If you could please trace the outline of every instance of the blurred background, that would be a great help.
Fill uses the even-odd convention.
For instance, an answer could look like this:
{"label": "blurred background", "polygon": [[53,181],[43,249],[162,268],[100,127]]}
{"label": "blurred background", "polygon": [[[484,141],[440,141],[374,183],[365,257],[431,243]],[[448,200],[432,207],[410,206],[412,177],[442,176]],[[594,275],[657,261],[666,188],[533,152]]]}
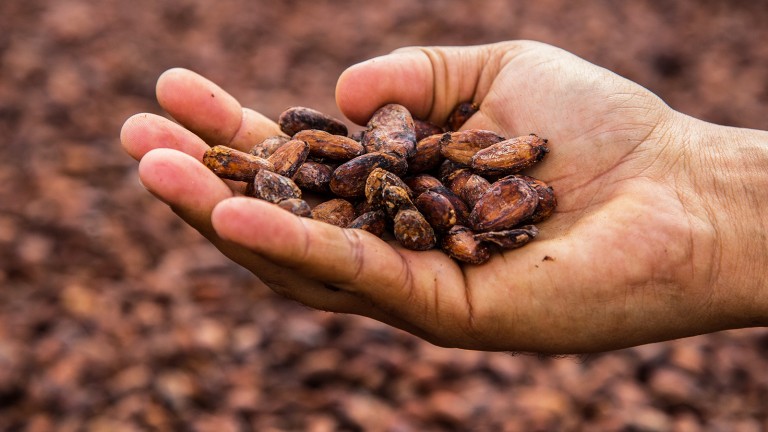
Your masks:
{"label": "blurred background", "polygon": [[768,9],[765,0],[639,1],[405,1],[169,1],[3,0],[0,4],[0,384],[0,431],[369,431],[483,430],[759,431],[768,429],[768,331],[761,329],[731,331],[583,357],[550,358],[436,348],[409,335],[362,318],[313,311],[274,295],[251,275],[224,258],[139,185],[136,162],[123,153],[118,138],[122,122],[134,112],[161,112],[153,97],[155,79],[168,67],[188,67],[215,81],[245,104],[273,118],[290,105],[306,105],[339,116],[333,97],[336,78],[347,66],[406,45],[466,45],[525,38],[557,45],[652,89],[674,108],[701,119],[735,126],[768,129]]}

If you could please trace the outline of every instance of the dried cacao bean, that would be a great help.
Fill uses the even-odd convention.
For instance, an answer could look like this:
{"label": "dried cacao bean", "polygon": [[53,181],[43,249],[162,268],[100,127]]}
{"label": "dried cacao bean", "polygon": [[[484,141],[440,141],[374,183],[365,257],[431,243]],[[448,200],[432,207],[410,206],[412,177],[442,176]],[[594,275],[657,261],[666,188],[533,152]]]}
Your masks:
{"label": "dried cacao bean", "polygon": [[293,177],[299,169],[301,165],[305,162],[309,154],[309,146],[304,141],[298,140],[290,140],[275,150],[267,159],[273,166],[275,172],[289,178]]}
{"label": "dried cacao bean", "polygon": [[207,150],[203,156],[203,163],[218,176],[222,178],[233,180],[251,182],[255,176],[259,172],[263,170],[272,171],[274,168],[271,163],[267,160],[239,150],[224,146],[214,146]]}
{"label": "dried cacao bean", "polygon": [[310,218],[312,217],[312,214],[310,206],[307,202],[302,199],[298,198],[288,198],[290,199],[285,199],[277,203],[278,206],[298,216]]}
{"label": "dried cacao bean", "polygon": [[528,221],[534,224],[548,219],[557,207],[557,201],[554,193],[554,189],[541,180],[529,176],[517,175],[519,177],[525,180],[537,193],[539,200],[536,208],[534,212],[530,217]]}
{"label": "dried cacao bean", "polygon": [[524,180],[518,177],[510,176],[497,181],[491,185],[489,189],[479,200],[475,205],[470,214],[470,222],[473,229],[478,232],[497,231],[511,228],[532,215],[538,203],[538,196],[532,187]]}
{"label": "dried cacao bean", "polygon": [[413,250],[425,250],[432,249],[436,243],[436,237],[433,229],[423,216],[416,209],[403,209],[396,213],[394,220],[394,231],[395,237],[403,247]]}
{"label": "dried cacao bean", "polygon": [[470,117],[479,111],[479,104],[471,102],[462,102],[456,106],[447,119],[446,129],[450,131],[458,131]]}
{"label": "dried cacao bean", "polygon": [[390,217],[394,217],[398,211],[405,209],[416,209],[411,199],[408,191],[402,187],[395,185],[385,185],[381,192],[382,200],[382,207]]}
{"label": "dried cacao bean", "polygon": [[301,198],[302,194],[300,188],[289,178],[270,171],[262,170],[255,175],[253,182],[253,197],[261,199],[276,204],[284,200],[295,198]]}
{"label": "dried cacao bean", "polygon": [[277,149],[290,140],[290,138],[280,135],[269,137],[260,142],[250,149],[249,153],[255,156],[261,157],[266,159],[276,151]]}
{"label": "dried cacao bean", "polygon": [[344,163],[335,169],[331,177],[330,186],[331,191],[340,196],[349,198],[354,197],[359,197],[365,195],[365,182],[372,171],[376,168],[381,168],[394,173],[399,176],[403,174],[407,168],[405,161],[398,157],[387,153],[377,152],[364,154]]}
{"label": "dried cacao bean", "polygon": [[453,258],[459,261],[474,264],[481,264],[487,261],[490,257],[490,249],[484,244],[476,240],[474,234],[469,228],[459,225],[455,225],[446,233],[441,242],[441,249]]}
{"label": "dried cacao bean", "polygon": [[521,247],[530,242],[538,233],[538,228],[533,225],[526,225],[515,229],[478,233],[474,235],[475,240],[482,243],[488,243],[493,244],[504,250],[508,250]]}
{"label": "dried cacao bean", "polygon": [[414,124],[416,140],[417,142],[429,136],[437,134],[442,135],[445,131],[443,128],[428,121],[413,118]]}
{"label": "dried cacao bean", "polygon": [[416,145],[416,137],[413,119],[409,111],[404,106],[396,104],[387,104],[376,111],[367,124],[368,128],[362,137],[362,143],[368,152],[384,152],[393,153],[404,159],[408,158],[414,153]]}
{"label": "dried cacao bean", "polygon": [[375,210],[363,213],[355,219],[349,224],[348,228],[362,229],[380,237],[382,236],[386,228],[386,216],[384,212],[380,210]]}
{"label": "dried cacao bean", "polygon": [[440,143],[440,153],[446,158],[452,161],[468,166],[471,164],[472,157],[480,150],[505,140],[503,136],[491,131],[479,129],[469,129],[461,131],[447,133],[442,136]]}
{"label": "dried cacao bean", "polygon": [[442,137],[441,133],[436,135],[431,135],[422,139],[417,142],[414,154],[407,159],[408,165],[408,173],[414,174],[432,170],[438,167],[443,159],[440,153],[440,142]]}
{"label": "dried cacao bean", "polygon": [[549,151],[546,145],[547,141],[534,134],[517,137],[500,142],[478,151],[471,158],[471,168],[480,174],[499,176],[515,173],[531,166],[542,159]]}
{"label": "dried cacao bean", "polygon": [[405,190],[410,198],[412,195],[411,190],[399,177],[392,173],[381,168],[376,168],[369,174],[365,184],[365,193],[366,201],[374,208],[379,208],[383,206],[383,191],[385,187],[392,186],[397,186]]}
{"label": "dried cacao bean", "polygon": [[293,136],[293,139],[302,140],[308,144],[310,156],[316,159],[339,161],[346,161],[361,155],[366,151],[363,145],[351,138],[344,136],[331,134],[322,130],[311,129],[300,131]]}
{"label": "dried cacao bean", "polygon": [[426,191],[419,195],[415,201],[415,205],[429,223],[436,231],[441,232],[448,230],[457,223],[457,216],[453,205],[447,197],[436,192],[430,191]]}
{"label": "dried cacao bean", "polygon": [[435,177],[431,175],[423,173],[408,177],[403,180],[409,187],[412,191],[413,195],[417,196],[422,193],[434,188],[443,186],[442,182]]}
{"label": "dried cacao bean", "polygon": [[348,128],[343,122],[319,111],[305,107],[292,107],[283,112],[278,119],[278,124],[281,130],[291,137],[301,130],[310,129],[316,129],[325,131],[332,134],[346,136],[348,133]]}
{"label": "dried cacao bean", "polygon": [[321,221],[340,227],[345,228],[349,226],[356,217],[354,206],[347,200],[339,198],[335,198],[316,205],[312,210],[312,218]]}
{"label": "dried cacao bean", "polygon": [[491,187],[491,183],[484,178],[476,174],[471,174],[459,182],[457,178],[451,185],[456,185],[460,183],[460,187],[457,188],[458,190],[451,188],[456,194],[466,202],[469,208],[473,208],[477,202]]}
{"label": "dried cacao bean", "polygon": [[329,186],[334,167],[323,163],[307,160],[301,165],[296,173],[293,177],[294,181],[300,188],[314,192],[325,193],[330,191]]}

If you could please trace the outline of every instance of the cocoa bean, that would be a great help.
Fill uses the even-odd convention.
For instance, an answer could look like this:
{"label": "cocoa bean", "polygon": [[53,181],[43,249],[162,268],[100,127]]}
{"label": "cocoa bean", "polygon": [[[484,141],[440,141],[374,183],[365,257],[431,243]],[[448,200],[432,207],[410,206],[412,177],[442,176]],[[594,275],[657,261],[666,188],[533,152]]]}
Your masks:
{"label": "cocoa bean", "polygon": [[531,186],[524,180],[518,177],[511,176],[494,182],[487,192],[476,203],[470,214],[470,224],[475,231],[480,232],[505,230],[511,228],[532,215],[538,203],[538,196]]}
{"label": "cocoa bean", "polygon": [[301,166],[306,160],[309,154],[309,145],[303,141],[294,139],[287,142],[278,148],[269,156],[267,160],[272,163],[275,172],[286,177],[290,178],[294,176]]}
{"label": "cocoa bean", "polygon": [[249,153],[255,156],[258,156],[266,159],[267,158],[274,153],[277,149],[290,140],[290,138],[280,135],[269,137],[261,142],[255,145],[250,149]]}
{"label": "cocoa bean", "polygon": [[289,136],[294,136],[297,132],[307,129],[316,129],[325,131],[332,134],[346,136],[348,133],[348,128],[343,122],[321,112],[307,107],[292,107],[281,113],[278,119],[278,124],[281,130]]}
{"label": "cocoa bean", "polygon": [[383,206],[383,197],[382,193],[385,187],[390,186],[397,186],[405,190],[409,197],[413,197],[410,188],[398,177],[394,174],[381,168],[375,168],[369,175],[366,180],[365,187],[365,193],[366,201],[374,208],[379,208]]}
{"label": "cocoa bean", "polygon": [[440,135],[446,131],[443,128],[435,124],[425,120],[417,119],[413,118],[416,140],[417,142],[429,136],[437,134]]}
{"label": "cocoa bean", "polygon": [[438,167],[443,159],[440,153],[440,142],[443,134],[431,135],[422,139],[417,142],[414,154],[407,159],[408,165],[408,173],[414,174],[432,170]]}
{"label": "cocoa bean", "polygon": [[321,193],[326,193],[330,191],[329,186],[331,178],[334,168],[328,164],[307,160],[301,165],[296,173],[293,177],[294,182],[301,188],[309,191]]}
{"label": "cocoa bean", "polygon": [[331,134],[322,130],[311,129],[298,132],[292,138],[308,143],[310,156],[316,159],[339,161],[347,161],[361,155],[366,151],[363,145],[351,138],[344,136]]}
{"label": "cocoa bean", "polygon": [[394,231],[395,237],[403,247],[413,250],[425,250],[432,249],[436,243],[436,237],[433,229],[429,224],[421,213],[414,209],[403,209],[398,211],[394,219]]}
{"label": "cocoa bean", "polygon": [[399,176],[403,174],[407,168],[405,160],[391,154],[378,152],[364,154],[344,163],[335,169],[331,177],[330,186],[331,191],[340,196],[345,197],[357,197],[365,195],[365,183],[369,175],[374,169],[379,167],[392,172]]}
{"label": "cocoa bean", "polygon": [[394,217],[395,214],[401,210],[406,209],[416,209],[407,190],[402,187],[395,185],[385,185],[381,192],[382,200],[382,207],[390,217]]}
{"label": "cocoa bean", "polygon": [[503,136],[491,131],[479,129],[469,129],[461,131],[447,133],[442,136],[440,143],[440,152],[445,158],[458,163],[469,166],[472,158],[476,152],[487,147],[505,140]]}
{"label": "cocoa bean", "polygon": [[480,174],[500,176],[515,173],[531,166],[542,159],[549,151],[546,145],[547,141],[534,134],[516,137],[495,144],[478,151],[471,158],[471,168]]}
{"label": "cocoa bean", "polygon": [[455,225],[445,234],[441,242],[441,249],[451,257],[459,261],[474,264],[481,264],[487,261],[490,257],[490,249],[484,244],[476,240],[474,234],[469,228],[459,225]]}
{"label": "cocoa bean", "polygon": [[442,182],[435,177],[431,175],[423,173],[408,177],[403,180],[406,184],[412,191],[415,196],[434,188],[443,186]]}
{"label": "cocoa bean", "polygon": [[312,214],[310,206],[307,202],[302,199],[298,198],[288,198],[290,199],[285,199],[277,203],[278,206],[298,216],[311,218]]}
{"label": "cocoa bean", "polygon": [[457,223],[464,225],[468,224],[470,212],[470,210],[465,201],[458,196],[445,186],[430,188],[430,192],[434,192],[444,196],[451,202],[456,213],[457,219]]}
{"label": "cocoa bean", "polygon": [[386,216],[383,210],[374,210],[363,213],[352,221],[347,228],[363,229],[381,238],[386,228]]}
{"label": "cocoa bean", "polygon": [[465,165],[459,164],[455,162],[448,159],[446,159],[440,164],[437,177],[443,184],[447,184],[452,174],[459,169],[469,168]]}
{"label": "cocoa bean", "polygon": [[508,250],[521,247],[530,242],[538,233],[538,228],[533,225],[526,225],[515,229],[478,233],[474,235],[475,240],[482,243],[488,243],[493,244],[504,250]]}
{"label": "cocoa bean", "polygon": [[430,191],[426,191],[419,195],[416,199],[414,203],[418,209],[429,223],[436,231],[440,232],[448,230],[457,223],[457,216],[453,205],[447,197],[436,192]]}
{"label": "cocoa bean", "polygon": [[470,117],[479,111],[479,104],[471,102],[462,102],[456,106],[449,116],[446,123],[446,129],[450,131],[458,131]]}
{"label": "cocoa bean", "polygon": [[[491,183],[484,178],[476,174],[471,174],[462,180],[461,185],[458,191],[452,188],[453,191],[466,202],[469,208],[473,208],[477,202],[491,187]],[[456,180],[453,184],[459,183]]]}
{"label": "cocoa bean", "polygon": [[203,156],[203,163],[218,176],[222,178],[233,180],[251,182],[255,176],[259,172],[263,170],[272,171],[274,168],[269,161],[260,157],[225,146],[216,146],[206,150]]}
{"label": "cocoa bean", "polygon": [[340,227],[345,228],[349,226],[356,217],[354,206],[347,200],[339,198],[335,198],[321,203],[315,206],[312,210],[312,218],[321,221]]}
{"label": "cocoa bean", "polygon": [[368,152],[384,152],[393,153],[404,159],[410,157],[416,149],[416,137],[413,119],[409,111],[404,106],[396,104],[387,104],[376,111],[367,124],[368,128],[362,138],[362,143]]}
{"label": "cocoa bean", "polygon": [[556,208],[557,202],[553,188],[549,186],[544,182],[538,179],[529,176],[517,175],[519,177],[525,180],[537,193],[539,200],[535,210],[528,220],[531,223],[536,224],[549,218]]}
{"label": "cocoa bean", "polygon": [[284,200],[295,198],[301,198],[302,194],[300,188],[289,178],[273,172],[262,170],[255,175],[253,182],[253,197],[261,199],[276,204]]}

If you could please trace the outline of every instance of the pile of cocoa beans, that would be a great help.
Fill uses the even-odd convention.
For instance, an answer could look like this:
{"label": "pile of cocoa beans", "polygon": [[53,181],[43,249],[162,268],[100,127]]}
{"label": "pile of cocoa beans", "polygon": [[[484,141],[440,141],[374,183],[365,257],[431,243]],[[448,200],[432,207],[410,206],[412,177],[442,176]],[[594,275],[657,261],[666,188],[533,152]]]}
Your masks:
{"label": "pile of cocoa beans", "polygon": [[[204,155],[203,163],[221,178],[246,182],[245,195],[273,203],[299,216],[311,218],[345,228],[361,229],[386,238],[391,231],[403,247],[414,250],[428,250],[438,247],[457,261],[475,264],[486,263],[494,249],[512,249],[525,245],[539,233],[535,224],[549,217],[557,205],[552,188],[537,179],[517,173],[540,161],[548,153],[547,140],[532,134],[508,139],[490,130],[472,129],[459,130],[466,120],[479,109],[475,103],[458,104],[443,127],[413,117],[404,105],[387,104],[374,113],[365,130],[350,135],[344,122],[310,108],[293,106],[281,114],[278,123],[284,135],[270,137],[255,145],[248,153],[224,146],[211,147]],[[303,197],[303,192],[318,194],[323,201],[312,207]]]}

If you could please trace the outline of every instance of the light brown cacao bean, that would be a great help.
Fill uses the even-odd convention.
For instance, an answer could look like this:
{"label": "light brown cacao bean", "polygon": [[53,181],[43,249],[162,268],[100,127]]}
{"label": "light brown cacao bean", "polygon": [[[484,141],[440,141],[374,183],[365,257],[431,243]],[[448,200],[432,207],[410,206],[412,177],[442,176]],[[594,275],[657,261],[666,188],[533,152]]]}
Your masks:
{"label": "light brown cacao bean", "polygon": [[345,228],[349,226],[356,217],[354,206],[347,200],[339,198],[335,198],[321,203],[315,206],[312,210],[312,218],[321,221],[340,227]]}
{"label": "light brown cacao bean", "polygon": [[500,176],[515,173],[531,166],[542,159],[549,151],[546,145],[547,141],[534,134],[512,138],[487,147],[476,152],[471,159],[471,167],[476,172],[487,175]]}
{"label": "light brown cacao bean", "polygon": [[269,161],[260,157],[225,146],[215,146],[207,149],[203,156],[203,163],[218,176],[222,178],[233,180],[251,182],[255,176],[259,172],[263,170],[271,171],[275,168]]}
{"label": "light brown cacao bean", "polygon": [[267,159],[273,166],[274,172],[289,178],[293,177],[299,169],[301,165],[305,162],[309,154],[309,146],[303,141],[294,139],[287,142],[275,150]]}
{"label": "light brown cacao bean", "polygon": [[436,192],[430,191],[426,191],[419,195],[416,199],[414,203],[419,210],[435,231],[442,232],[448,230],[457,223],[457,216],[453,205],[447,197]]}
{"label": "light brown cacao bean", "polygon": [[285,199],[277,203],[278,206],[298,216],[310,218],[312,217],[312,214],[310,206],[305,200],[298,198],[288,198],[290,199]]}
{"label": "light brown cacao bean", "polygon": [[476,232],[498,231],[512,228],[532,215],[538,203],[538,196],[531,186],[521,178],[510,176],[495,182],[476,204],[470,214],[470,224]]}
{"label": "light brown cacao bean", "polygon": [[417,142],[414,154],[407,159],[408,165],[408,173],[413,174],[419,173],[432,170],[438,167],[443,159],[440,153],[440,142],[443,134],[437,134],[431,135],[422,139]]}
{"label": "light brown cacao bean", "polygon": [[290,138],[280,135],[269,137],[260,142],[250,149],[249,153],[255,156],[261,157],[265,159],[274,153],[277,149],[290,140]]}
{"label": "light brown cacao bean", "polygon": [[520,175],[518,174],[517,176],[527,181],[530,186],[536,191],[539,199],[537,206],[534,212],[530,217],[528,221],[533,224],[541,222],[549,218],[557,207],[557,201],[554,193],[554,189],[541,180],[528,176]]}
{"label": "light brown cacao bean", "polygon": [[504,137],[494,132],[480,129],[468,129],[466,130],[447,133],[442,136],[440,143],[440,153],[446,158],[457,163],[469,166],[472,158],[478,151],[497,143],[504,141]]}

